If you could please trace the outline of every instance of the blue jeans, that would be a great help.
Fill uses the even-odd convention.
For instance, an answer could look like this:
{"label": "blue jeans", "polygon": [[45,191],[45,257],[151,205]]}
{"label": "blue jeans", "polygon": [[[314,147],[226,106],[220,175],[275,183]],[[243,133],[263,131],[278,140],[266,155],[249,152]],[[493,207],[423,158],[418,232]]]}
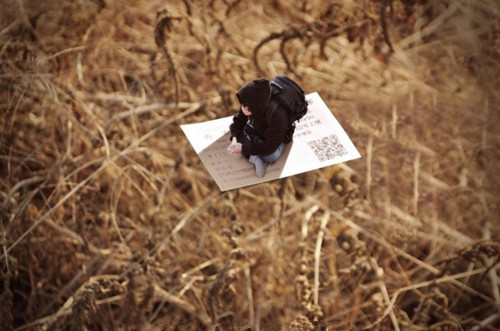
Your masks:
{"label": "blue jeans", "polygon": [[276,161],[283,153],[285,148],[285,143],[281,143],[275,151],[269,154],[265,155],[259,155],[259,156],[264,162],[268,163],[272,163]]}

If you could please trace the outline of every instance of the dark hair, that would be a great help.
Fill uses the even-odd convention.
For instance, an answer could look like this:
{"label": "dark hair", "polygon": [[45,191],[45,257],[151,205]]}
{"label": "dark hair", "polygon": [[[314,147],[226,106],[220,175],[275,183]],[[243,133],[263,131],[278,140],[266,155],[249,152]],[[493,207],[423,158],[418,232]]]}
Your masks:
{"label": "dark hair", "polygon": [[270,83],[267,78],[259,78],[261,79],[256,79],[244,85],[236,94],[238,100],[241,105],[246,105],[251,112],[263,112],[267,107],[268,103],[270,99],[271,92]]}

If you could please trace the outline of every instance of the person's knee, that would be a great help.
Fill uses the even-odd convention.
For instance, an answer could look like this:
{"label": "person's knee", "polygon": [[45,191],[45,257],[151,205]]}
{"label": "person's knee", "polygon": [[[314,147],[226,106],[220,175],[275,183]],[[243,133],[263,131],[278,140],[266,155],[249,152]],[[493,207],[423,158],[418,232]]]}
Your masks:
{"label": "person's knee", "polygon": [[266,163],[272,163],[276,161],[282,154],[284,149],[284,144],[282,144],[272,153],[269,154],[261,157]]}

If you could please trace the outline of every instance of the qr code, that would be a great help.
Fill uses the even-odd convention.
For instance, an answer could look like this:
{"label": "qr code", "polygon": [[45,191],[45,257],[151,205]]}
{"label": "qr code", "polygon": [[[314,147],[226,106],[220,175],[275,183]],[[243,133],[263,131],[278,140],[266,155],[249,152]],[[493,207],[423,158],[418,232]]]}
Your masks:
{"label": "qr code", "polygon": [[334,158],[339,157],[346,155],[348,153],[347,151],[339,140],[337,136],[333,134],[334,135],[327,136],[320,139],[314,140],[308,142],[309,147],[313,150],[314,154],[316,155],[320,162],[336,159]]}

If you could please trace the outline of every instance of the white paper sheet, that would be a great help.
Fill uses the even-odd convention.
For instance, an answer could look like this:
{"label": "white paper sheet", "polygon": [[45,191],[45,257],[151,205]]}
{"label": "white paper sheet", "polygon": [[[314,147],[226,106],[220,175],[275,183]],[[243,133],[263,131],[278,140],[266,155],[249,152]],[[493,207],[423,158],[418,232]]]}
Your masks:
{"label": "white paper sheet", "polygon": [[306,95],[308,103],[308,113],[298,122],[292,142],[287,145],[283,154],[275,163],[268,165],[265,176],[260,178],[255,175],[255,168],[241,155],[234,155],[227,152],[227,147],[230,143],[229,126],[232,122],[232,116],[204,122],[181,125],[183,131],[191,144],[210,174],[215,180],[221,191],[225,191],[294,175],[359,158],[361,157],[358,151],[346,133],[317,92]]}

